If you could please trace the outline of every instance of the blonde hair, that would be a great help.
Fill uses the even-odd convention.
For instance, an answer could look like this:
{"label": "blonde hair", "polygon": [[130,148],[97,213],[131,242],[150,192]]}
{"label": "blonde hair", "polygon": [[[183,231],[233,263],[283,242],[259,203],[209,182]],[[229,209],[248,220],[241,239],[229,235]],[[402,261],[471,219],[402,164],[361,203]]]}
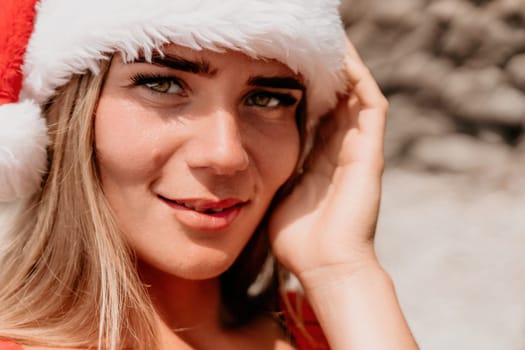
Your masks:
{"label": "blonde hair", "polygon": [[[156,347],[156,311],[138,275],[133,254],[124,241],[100,186],[94,152],[94,120],[97,104],[110,63],[104,62],[99,74],[78,75],[62,88],[44,110],[52,140],[49,150],[49,169],[43,180],[42,191],[25,202],[8,231],[4,240],[5,246],[0,254],[0,337],[27,344],[62,347],[78,347],[114,350],[126,347],[134,349],[151,349]],[[229,270],[220,276],[221,286],[221,320],[226,327],[240,326],[260,314],[279,311],[278,288],[280,283],[273,265],[263,286],[255,295],[249,291],[271,256],[263,219],[260,226]],[[301,147],[304,151],[306,106],[304,99],[299,106],[296,119],[301,137]],[[290,190],[297,173],[281,189],[276,196],[276,202]]]}
{"label": "blonde hair", "polygon": [[73,78],[48,105],[45,112],[53,143],[49,150],[50,168],[43,183],[43,190],[26,203],[8,233],[0,263],[0,336],[22,342],[51,346],[86,347],[114,350],[123,346],[130,346],[134,349],[150,349],[155,347],[154,314],[153,307],[137,275],[131,256],[114,221],[99,184],[95,162],[93,122],[97,102],[109,64],[105,62],[99,75],[87,74]]}

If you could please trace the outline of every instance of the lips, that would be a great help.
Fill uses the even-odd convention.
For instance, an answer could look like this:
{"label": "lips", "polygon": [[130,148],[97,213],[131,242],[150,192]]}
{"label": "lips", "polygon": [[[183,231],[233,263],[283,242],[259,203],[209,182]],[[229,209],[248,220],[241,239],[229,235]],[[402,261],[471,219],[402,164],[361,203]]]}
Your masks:
{"label": "lips", "polygon": [[219,200],[195,199],[171,199],[159,195],[158,197],[173,210],[173,213],[180,223],[191,228],[202,230],[221,230],[226,228],[232,224],[247,204],[249,202],[236,198],[230,198]]}
{"label": "lips", "polygon": [[189,209],[194,210],[201,213],[210,214],[215,214],[223,212],[229,209],[229,207],[208,208],[200,207],[194,207],[191,205],[187,203],[182,202],[174,201],[175,204],[178,204],[183,206]]}
{"label": "lips", "polygon": [[223,212],[231,209],[234,207],[243,205],[245,202],[239,199],[231,198],[218,201],[214,201],[189,199],[178,199],[180,200],[168,199],[163,197],[164,200],[171,202],[175,204],[183,206],[188,209],[196,211],[200,213],[211,214],[215,214]]}

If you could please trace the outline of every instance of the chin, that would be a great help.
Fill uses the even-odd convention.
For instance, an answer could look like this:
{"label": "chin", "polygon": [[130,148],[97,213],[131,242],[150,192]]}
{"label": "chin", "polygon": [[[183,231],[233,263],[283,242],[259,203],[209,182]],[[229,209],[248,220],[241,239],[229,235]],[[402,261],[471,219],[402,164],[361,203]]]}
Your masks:
{"label": "chin", "polygon": [[186,280],[203,280],[216,278],[231,267],[238,255],[216,250],[209,249],[205,249],[201,251],[183,254],[179,255],[175,260],[173,257],[167,257],[164,259],[157,257],[154,259],[141,258],[141,265],[151,272],[155,273],[159,273]]}
{"label": "chin", "polygon": [[175,275],[176,277],[189,280],[204,280],[216,278],[226,271],[233,263],[233,262],[219,264],[221,263],[214,264],[208,263],[205,265],[192,266],[182,271],[177,271]]}

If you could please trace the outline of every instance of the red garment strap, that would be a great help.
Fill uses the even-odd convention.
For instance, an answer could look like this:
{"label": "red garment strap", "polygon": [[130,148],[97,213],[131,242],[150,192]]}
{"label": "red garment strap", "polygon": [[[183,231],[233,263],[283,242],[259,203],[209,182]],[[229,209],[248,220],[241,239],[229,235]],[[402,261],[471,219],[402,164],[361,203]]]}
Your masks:
{"label": "red garment strap", "polygon": [[294,339],[299,350],[329,350],[330,348],[322,329],[311,307],[303,296],[294,292],[288,292],[282,297],[283,310],[287,327]]}
{"label": "red garment strap", "polygon": [[23,350],[23,348],[19,345],[15,343],[10,341],[0,340],[0,350]]}

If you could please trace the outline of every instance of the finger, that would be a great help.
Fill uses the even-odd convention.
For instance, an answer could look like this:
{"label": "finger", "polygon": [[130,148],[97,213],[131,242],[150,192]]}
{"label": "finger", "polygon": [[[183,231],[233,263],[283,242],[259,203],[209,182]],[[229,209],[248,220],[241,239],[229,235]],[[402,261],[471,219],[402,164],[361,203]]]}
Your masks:
{"label": "finger", "polygon": [[386,111],[388,105],[387,101],[369,70],[362,62],[356,60],[349,56],[347,56],[345,60],[345,72],[350,85],[351,92],[357,96],[363,109],[368,109],[370,108],[379,109]]}
{"label": "finger", "polygon": [[[345,70],[350,86],[350,93],[357,98],[359,104],[360,114],[349,113],[356,119],[351,121],[351,124],[355,125],[360,131],[367,132],[383,135],[386,122],[386,114],[388,107],[388,102],[384,96],[375,80],[369,70],[363,63],[353,45],[347,39],[347,55],[345,59]],[[350,106],[352,99],[348,99],[349,107],[352,110],[354,106]]]}
{"label": "finger", "polygon": [[327,136],[331,141],[329,151],[332,160],[338,159],[340,163],[348,164],[365,163],[372,169],[382,171],[383,163],[383,142],[386,122],[387,102],[375,80],[368,69],[362,62],[354,47],[348,42],[348,50],[345,64],[345,68],[349,83],[349,94],[341,97],[339,103],[334,112],[333,122],[328,124],[328,128],[320,135]]}
{"label": "finger", "polygon": [[360,56],[352,42],[350,41],[348,37],[347,36],[345,42],[347,53],[347,55],[356,61],[362,64],[363,64],[363,62]]}
{"label": "finger", "polygon": [[358,52],[348,38],[346,38],[346,42],[347,54],[345,58],[345,70],[350,86],[359,97],[360,97],[361,103],[365,102],[365,107],[385,107],[386,100],[375,80],[361,58]]}
{"label": "finger", "polygon": [[377,142],[381,142],[384,135],[386,123],[387,104],[386,100],[380,92],[372,78],[363,78],[355,88],[350,91],[350,96],[346,96],[341,98],[333,114],[336,123],[336,127],[344,130],[351,129],[359,135],[370,135],[371,138],[377,139]]}
{"label": "finger", "polygon": [[[335,118],[340,119],[347,118],[346,126],[340,127],[343,123],[337,123],[338,130],[330,138],[335,142],[330,150],[334,154],[341,164],[361,163],[370,165],[377,171],[382,172],[384,165],[384,157],[383,153],[384,137],[385,113],[375,109],[361,110],[358,105],[351,110],[349,106],[341,105],[335,112]],[[351,105],[351,102],[346,103]]]}

